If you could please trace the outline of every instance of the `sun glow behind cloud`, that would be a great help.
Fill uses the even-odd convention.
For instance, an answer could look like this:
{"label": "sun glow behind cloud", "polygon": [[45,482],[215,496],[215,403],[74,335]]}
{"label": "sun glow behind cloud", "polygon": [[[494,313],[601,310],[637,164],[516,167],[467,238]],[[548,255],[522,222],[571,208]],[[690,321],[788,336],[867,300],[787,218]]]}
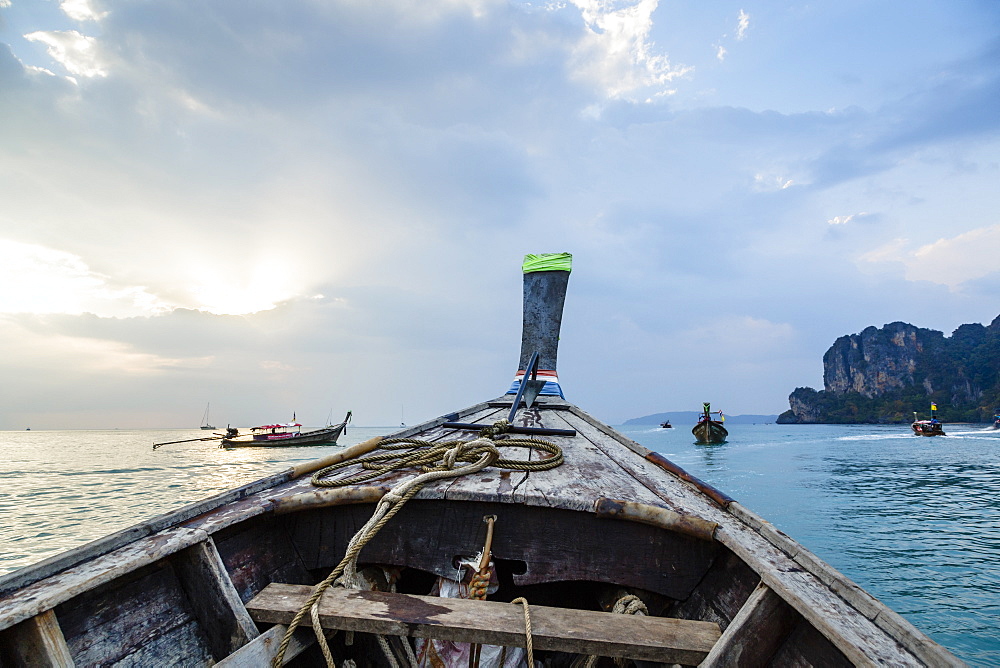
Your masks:
{"label": "sun glow behind cloud", "polygon": [[168,311],[171,307],[141,286],[114,287],[108,277],[92,271],[83,259],[73,254],[37,245],[0,239],[0,255],[5,259],[0,265],[0,313],[63,314],[91,313],[111,317],[121,317],[156,314]]}
{"label": "sun glow behind cloud", "polygon": [[280,303],[294,298],[300,294],[297,289],[298,273],[292,261],[279,258],[248,259],[243,270],[233,274],[230,266],[200,266],[192,269],[195,286],[192,292],[199,309],[218,315],[244,315],[273,309]]}
{"label": "sun glow behind cloud", "polygon": [[179,308],[202,310],[218,315],[243,315],[274,309],[279,303],[299,297],[299,273],[292,260],[266,259],[248,261],[242,265],[202,264],[187,268],[182,274],[187,285],[174,286],[177,294],[189,294],[170,303],[143,286],[128,285],[114,286],[111,278],[91,269],[84,259],[74,254],[41,246],[0,239],[0,255],[6,259],[0,266],[0,313],[45,314],[93,314],[104,317],[127,317],[157,315]]}
{"label": "sun glow behind cloud", "polygon": [[[439,0],[386,3],[297,1],[252,5],[213,3],[211,22],[197,3],[137,3],[126,0],[1,1],[0,58],[0,235],[6,266],[0,268],[0,318],[23,324],[18,351],[36,350],[40,373],[14,359],[50,396],[75,369],[71,358],[90,355],[126,369],[170,368],[141,389],[180,398],[216,379],[241,403],[275,402],[294,384],[313,397],[328,392],[330,377],[363,359],[412,397],[434,358],[427,350],[462,351],[462,363],[486,369],[497,345],[464,355],[470,341],[517,328],[517,276],[494,295],[522,253],[563,246],[577,254],[581,271],[567,303],[567,373],[574,353],[616,339],[604,318],[590,322],[583,341],[573,305],[607,299],[608,320],[631,317],[650,338],[635,337],[629,353],[644,363],[647,351],[662,350],[662,368],[673,368],[679,356],[717,361],[720,377],[732,378],[751,359],[763,366],[740,376],[742,411],[777,411],[832,339],[858,324],[909,317],[902,304],[958,286],[934,311],[938,327],[990,316],[991,300],[969,297],[996,284],[984,249],[996,245],[996,179],[995,50],[985,49],[990,15],[955,6],[907,14],[872,6],[860,31],[837,2],[812,3],[810,11],[637,0]],[[591,405],[617,418],[633,417],[634,402],[597,389]],[[703,332],[695,315],[703,293],[718,295],[718,321]],[[123,386],[104,373],[108,406],[141,393],[131,376]],[[53,334],[108,339],[108,345],[73,349]],[[454,315],[456,303],[468,304],[467,326],[432,327]],[[443,393],[406,412],[452,410]],[[374,420],[387,401],[380,386],[364,414]],[[650,286],[662,286],[669,310],[650,303]],[[720,263],[697,261],[707,236]],[[269,382],[259,387],[232,381],[250,371]],[[416,327],[386,332],[386,320],[412,322]],[[190,360],[216,354],[210,373]],[[662,402],[687,401],[684,383]],[[935,77],[953,71],[952,85],[939,89]],[[800,343],[814,351],[797,359],[788,352]],[[409,308],[423,298],[442,310]],[[648,387],[663,385],[657,369]]]}

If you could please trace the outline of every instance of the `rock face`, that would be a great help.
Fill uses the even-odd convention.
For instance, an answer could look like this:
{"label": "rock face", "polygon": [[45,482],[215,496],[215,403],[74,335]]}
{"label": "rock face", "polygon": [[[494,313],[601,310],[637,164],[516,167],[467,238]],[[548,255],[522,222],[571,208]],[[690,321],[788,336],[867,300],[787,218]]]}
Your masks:
{"label": "rock face", "polygon": [[901,322],[888,323],[881,328],[869,327],[860,333],[838,338],[824,356],[824,390],[819,391],[806,387],[797,388],[789,397],[790,410],[778,417],[778,423],[904,422],[912,420],[913,411],[926,413],[931,402],[937,403],[940,417],[947,421],[990,421],[1000,403],[1000,319],[999,315],[988,327],[978,324],[963,324],[948,338],[940,332]]}
{"label": "rock face", "polygon": [[924,341],[933,336],[941,337],[941,333],[916,327],[902,322],[895,322],[878,329],[873,326],[867,328],[859,334],[839,337],[824,356],[824,386],[826,391],[841,394],[855,392],[869,398],[880,396],[893,389],[899,389],[913,384],[918,355],[924,351]]}

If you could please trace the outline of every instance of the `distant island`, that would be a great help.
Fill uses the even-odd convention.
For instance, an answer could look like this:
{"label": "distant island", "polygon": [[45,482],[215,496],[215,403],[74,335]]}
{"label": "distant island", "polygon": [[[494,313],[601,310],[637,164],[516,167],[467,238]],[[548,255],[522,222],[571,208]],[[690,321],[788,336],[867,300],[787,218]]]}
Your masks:
{"label": "distant island", "polygon": [[[685,412],[664,412],[627,420],[622,426],[659,425],[668,419],[674,426],[683,425],[695,425],[701,413],[700,411],[687,411]],[[726,424],[749,424],[774,423],[778,416],[774,415],[730,415],[726,414],[725,418]]]}
{"label": "distant island", "polygon": [[962,324],[947,338],[941,332],[901,322],[888,323],[881,328],[868,327],[860,333],[838,338],[824,356],[824,389],[819,391],[809,387],[797,387],[789,397],[790,409],[779,416],[776,421],[783,424],[822,423],[902,423],[912,421],[914,411],[927,418],[931,402],[937,403],[938,417],[945,422],[991,422],[1000,404],[1000,319],[1000,315],[988,325]]}

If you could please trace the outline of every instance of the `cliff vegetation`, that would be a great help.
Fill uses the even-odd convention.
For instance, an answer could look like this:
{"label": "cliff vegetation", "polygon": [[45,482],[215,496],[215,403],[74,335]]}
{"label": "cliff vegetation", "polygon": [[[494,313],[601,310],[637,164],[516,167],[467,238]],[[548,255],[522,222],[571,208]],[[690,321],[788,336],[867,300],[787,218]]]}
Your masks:
{"label": "cliff vegetation", "polygon": [[946,422],[989,422],[1000,407],[1000,319],[1000,315],[989,325],[963,324],[948,338],[940,332],[897,321],[881,328],[869,327],[860,333],[838,338],[824,356],[824,389],[819,391],[809,387],[797,387],[789,397],[790,409],[777,418],[778,423],[896,423],[912,421],[916,410],[922,419],[928,417],[930,403],[937,403],[939,418]]}

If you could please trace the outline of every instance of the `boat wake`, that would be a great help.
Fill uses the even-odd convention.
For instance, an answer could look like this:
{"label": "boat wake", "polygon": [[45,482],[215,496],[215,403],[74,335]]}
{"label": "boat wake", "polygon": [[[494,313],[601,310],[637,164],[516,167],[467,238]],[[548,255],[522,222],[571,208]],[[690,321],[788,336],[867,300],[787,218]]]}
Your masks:
{"label": "boat wake", "polygon": [[834,440],[841,441],[866,441],[889,440],[894,440],[903,437],[908,438],[914,434],[910,433],[898,432],[900,433],[879,433],[859,434],[839,437]]}

